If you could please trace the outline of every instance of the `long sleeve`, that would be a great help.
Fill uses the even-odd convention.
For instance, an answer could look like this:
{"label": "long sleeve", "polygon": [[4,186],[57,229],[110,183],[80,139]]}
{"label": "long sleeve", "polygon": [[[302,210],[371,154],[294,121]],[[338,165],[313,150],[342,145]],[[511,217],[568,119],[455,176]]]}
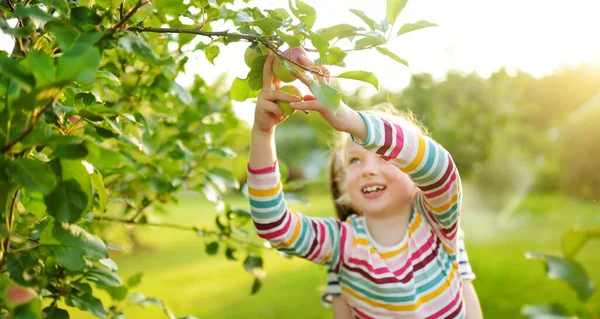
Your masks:
{"label": "long sleeve", "polygon": [[342,243],[347,242],[348,231],[349,227],[335,218],[312,218],[289,210],[285,201],[277,163],[272,166],[259,169],[248,168],[248,187],[251,211],[255,229],[259,236],[269,241],[271,245],[281,251],[307,259],[317,263],[337,266],[341,256],[344,252]]}
{"label": "long sleeve", "polygon": [[450,154],[441,146],[432,139],[421,134],[408,125],[392,122],[370,114],[359,113],[362,117],[367,127],[367,136],[364,142],[354,141],[371,151],[375,152],[407,174],[420,189],[416,199],[416,206],[429,220],[441,241],[449,252],[456,253],[457,241],[456,241],[462,197],[460,177]]}

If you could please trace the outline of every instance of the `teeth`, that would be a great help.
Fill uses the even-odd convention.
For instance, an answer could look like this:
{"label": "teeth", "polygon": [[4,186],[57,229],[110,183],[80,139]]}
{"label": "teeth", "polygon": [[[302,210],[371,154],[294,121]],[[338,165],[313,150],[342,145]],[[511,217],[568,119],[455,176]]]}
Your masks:
{"label": "teeth", "polygon": [[371,186],[363,188],[362,191],[364,193],[371,193],[377,191],[382,190],[386,188],[385,186],[378,185],[376,186]]}

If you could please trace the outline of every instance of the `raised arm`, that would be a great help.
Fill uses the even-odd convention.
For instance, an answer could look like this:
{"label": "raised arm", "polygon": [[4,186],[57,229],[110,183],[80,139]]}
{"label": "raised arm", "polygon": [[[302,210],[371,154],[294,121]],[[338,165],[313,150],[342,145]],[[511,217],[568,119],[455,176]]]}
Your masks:
{"label": "raised arm", "polygon": [[444,245],[452,252],[456,251],[456,240],[461,202],[461,184],[458,172],[450,154],[441,146],[429,137],[422,134],[408,123],[397,123],[372,114],[357,113],[362,117],[364,127],[357,125],[347,132],[352,134],[355,141],[367,149],[377,153],[406,173],[421,190],[417,196],[417,208],[427,216]]}
{"label": "raised arm", "polygon": [[259,95],[256,107],[254,124],[252,130],[248,168],[248,186],[252,216],[257,233],[262,237],[270,241],[273,246],[288,253],[303,257],[318,263],[336,264],[341,253],[340,248],[340,236],[345,239],[346,233],[344,225],[332,218],[326,219],[310,218],[288,210],[280,180],[280,175],[277,163],[274,136],[276,126],[287,118],[274,101],[299,101],[298,97],[276,90],[279,83],[272,75],[273,54],[269,53],[263,71],[263,89]]}
{"label": "raised arm", "polygon": [[337,266],[340,256],[344,251],[342,243],[350,242],[348,236],[349,226],[333,218],[313,218],[288,210],[282,189],[278,167],[276,163],[270,166],[256,169],[249,165],[248,170],[248,189],[250,197],[251,212],[255,228],[259,236],[268,240],[278,250],[310,260],[317,263]]}

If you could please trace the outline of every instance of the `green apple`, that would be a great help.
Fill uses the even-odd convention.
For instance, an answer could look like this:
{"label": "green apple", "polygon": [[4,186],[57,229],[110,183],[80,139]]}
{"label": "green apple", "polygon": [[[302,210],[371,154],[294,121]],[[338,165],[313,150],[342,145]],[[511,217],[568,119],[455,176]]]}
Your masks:
{"label": "green apple", "polygon": [[[296,110],[292,109],[289,104],[289,102],[283,101],[276,101],[277,104],[283,112],[284,114],[289,116],[293,114]],[[292,95],[301,97],[301,93],[295,86],[291,85],[282,86],[279,90]]]}
{"label": "green apple", "polygon": [[283,62],[280,58],[275,58],[275,60],[273,64],[273,72],[277,78],[278,78],[283,82],[290,83],[288,82],[292,82],[297,79],[293,76],[292,71],[283,66]]}
{"label": "green apple", "polygon": [[244,60],[247,66],[251,68],[254,61],[257,57],[262,56],[266,54],[266,48],[260,45],[256,46],[257,45],[250,45],[246,50],[244,54]]}

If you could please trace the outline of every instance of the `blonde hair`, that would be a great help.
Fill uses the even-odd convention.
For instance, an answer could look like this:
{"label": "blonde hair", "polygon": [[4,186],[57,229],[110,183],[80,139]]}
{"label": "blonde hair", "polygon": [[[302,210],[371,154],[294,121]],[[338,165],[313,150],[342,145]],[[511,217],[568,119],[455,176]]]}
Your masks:
{"label": "blonde hair", "polygon": [[[341,220],[345,220],[349,215],[361,213],[352,208],[349,194],[341,188],[342,183],[345,178],[345,149],[350,136],[346,133],[338,133],[331,142],[332,155],[330,165],[330,189],[338,216]],[[382,103],[368,109],[358,110],[362,113],[376,115],[384,119],[395,123],[399,123],[403,127],[417,132],[423,135],[429,135],[425,127],[418,121],[413,113],[409,110],[401,111],[396,108],[390,103]]]}

